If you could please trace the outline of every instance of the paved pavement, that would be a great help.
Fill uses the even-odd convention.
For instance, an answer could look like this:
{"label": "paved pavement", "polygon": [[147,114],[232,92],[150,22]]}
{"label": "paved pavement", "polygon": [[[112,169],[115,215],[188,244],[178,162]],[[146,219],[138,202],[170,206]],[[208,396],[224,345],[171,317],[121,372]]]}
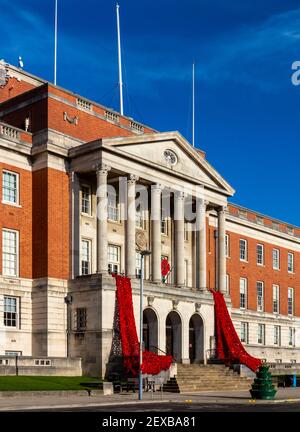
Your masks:
{"label": "paved pavement", "polygon": [[4,412],[19,411],[96,411],[101,412],[160,411],[170,411],[174,412],[179,411],[191,412],[202,411],[247,411],[251,412],[264,411],[295,411],[300,412],[300,387],[296,388],[279,388],[275,401],[254,401],[250,399],[250,393],[246,391],[214,392],[205,392],[184,394],[158,393],[144,393],[143,397],[143,401],[137,401],[138,396],[137,393],[129,393],[117,394],[109,396],[98,395],[92,396],[76,396],[72,395],[65,397],[42,396],[0,398],[0,411]]}

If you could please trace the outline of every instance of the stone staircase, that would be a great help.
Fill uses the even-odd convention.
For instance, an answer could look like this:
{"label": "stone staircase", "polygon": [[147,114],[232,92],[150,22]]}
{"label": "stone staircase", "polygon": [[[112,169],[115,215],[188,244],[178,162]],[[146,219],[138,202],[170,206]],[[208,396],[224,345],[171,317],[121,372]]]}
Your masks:
{"label": "stone staircase", "polygon": [[213,364],[207,365],[191,364],[185,365],[181,364],[177,364],[177,374],[174,378],[170,378],[162,389],[166,392],[181,393],[190,393],[204,391],[216,391],[239,390],[249,390],[253,381],[253,379],[245,377],[241,377],[238,373],[221,364]]}

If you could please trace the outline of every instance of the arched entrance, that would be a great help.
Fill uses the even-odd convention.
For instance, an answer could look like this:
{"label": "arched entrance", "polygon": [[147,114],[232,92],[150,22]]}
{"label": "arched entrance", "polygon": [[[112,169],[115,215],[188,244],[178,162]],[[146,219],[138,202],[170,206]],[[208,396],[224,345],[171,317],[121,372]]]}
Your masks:
{"label": "arched entrance", "polygon": [[204,340],[203,321],[200,315],[194,314],[191,318],[189,322],[189,358],[191,363],[204,363]]}
{"label": "arched entrance", "polygon": [[176,361],[180,361],[182,358],[182,326],[181,319],[178,313],[173,311],[168,314],[166,321],[166,351],[168,355],[172,355]]}
{"label": "arched entrance", "polygon": [[157,353],[158,341],[158,325],[157,316],[155,312],[151,309],[150,308],[146,308],[143,312],[143,339],[145,350],[151,351]]}

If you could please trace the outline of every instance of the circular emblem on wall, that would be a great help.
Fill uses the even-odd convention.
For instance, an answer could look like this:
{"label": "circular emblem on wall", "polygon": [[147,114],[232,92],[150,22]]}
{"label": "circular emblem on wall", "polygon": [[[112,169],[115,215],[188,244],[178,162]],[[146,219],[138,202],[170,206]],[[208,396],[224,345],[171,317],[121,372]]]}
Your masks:
{"label": "circular emblem on wall", "polygon": [[145,233],[141,231],[137,231],[136,234],[136,245],[140,251],[142,251],[146,249],[147,243],[147,239]]}
{"label": "circular emblem on wall", "polygon": [[176,165],[178,161],[177,155],[172,150],[168,149],[164,151],[164,157],[167,163],[172,166]]}

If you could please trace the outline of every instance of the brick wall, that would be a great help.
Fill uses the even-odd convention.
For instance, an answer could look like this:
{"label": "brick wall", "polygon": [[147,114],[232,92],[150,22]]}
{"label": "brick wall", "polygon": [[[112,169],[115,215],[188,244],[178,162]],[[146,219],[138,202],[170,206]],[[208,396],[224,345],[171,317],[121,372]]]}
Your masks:
{"label": "brick wall", "polygon": [[45,168],[33,173],[33,260],[34,264],[33,273],[33,278],[49,277],[67,279],[69,275],[69,182],[67,174],[53,169]]}
{"label": "brick wall", "polygon": [[[239,307],[239,281],[242,276],[248,279],[248,309],[253,310],[257,310],[257,304],[256,281],[264,281],[265,311],[272,313],[273,309],[272,303],[273,289],[272,285],[277,283],[280,287],[280,313],[287,316],[287,309],[288,287],[294,288],[294,293],[295,315],[300,316],[300,280],[297,274],[288,273],[287,266],[287,253],[291,251],[294,255],[294,266],[296,270],[300,268],[300,254],[292,250],[290,250],[242,235],[230,232],[228,232],[230,240],[230,256],[227,260],[227,272],[230,276],[230,293],[234,309]],[[239,243],[240,237],[248,241],[248,262],[239,261]],[[264,266],[256,265],[256,244],[264,244]],[[273,270],[272,253],[273,248],[280,249],[280,270]]]}
{"label": "brick wall", "polygon": [[[19,263],[19,271],[20,277],[27,278],[32,278],[32,244],[31,240],[32,236],[32,181],[31,172],[9,165],[0,162],[0,182],[1,186],[0,191],[0,225],[1,231],[0,252],[0,256],[2,256],[2,229],[5,228],[11,229],[19,231],[19,254],[20,258]],[[18,173],[20,177],[20,208],[12,205],[2,204],[2,170],[5,169]],[[2,260],[0,260],[0,275],[2,272]]]}

